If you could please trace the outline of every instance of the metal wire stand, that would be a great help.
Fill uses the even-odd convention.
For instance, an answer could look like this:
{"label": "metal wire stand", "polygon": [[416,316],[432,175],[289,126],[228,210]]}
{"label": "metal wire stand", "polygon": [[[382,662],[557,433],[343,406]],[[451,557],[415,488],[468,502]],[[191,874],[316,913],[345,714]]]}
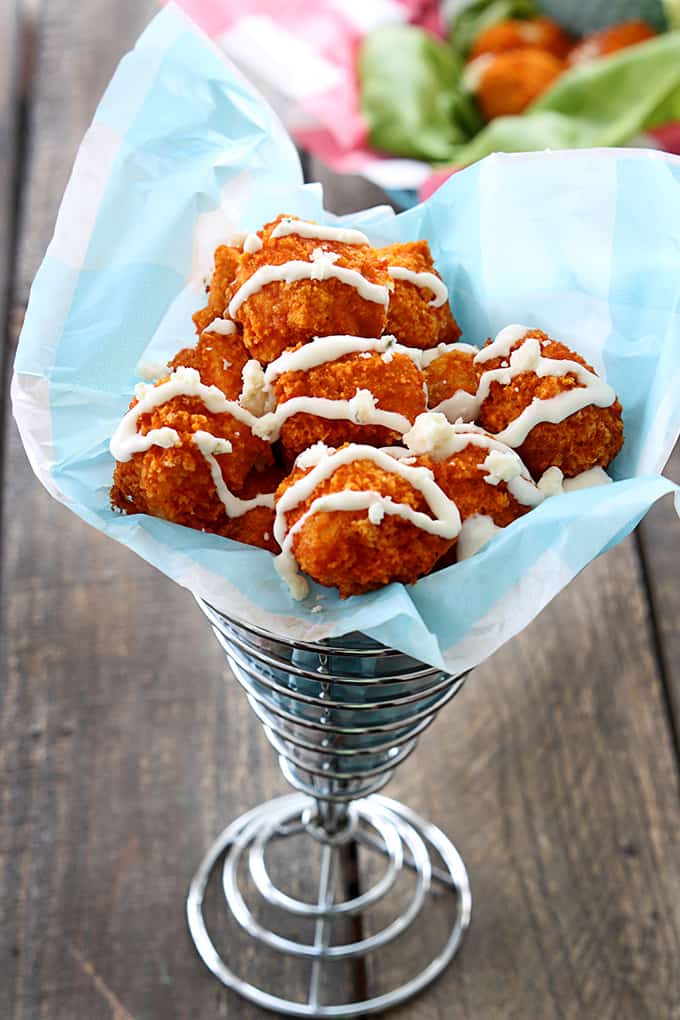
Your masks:
{"label": "metal wire stand", "polygon": [[[377,794],[397,767],[414,749],[419,735],[463,685],[466,676],[453,677],[358,634],[315,644],[284,639],[230,619],[199,600],[238,680],[277,754],[284,777],[298,791],[257,806],[227,827],[207,853],[191,883],[187,903],[188,926],[200,957],[221,982],[260,1006],[286,1015],[306,1017],[353,1017],[381,1011],[416,994],[441,973],[456,952],[470,919],[471,897],[467,873],[458,852],[441,831],[398,802]],[[437,954],[395,986],[370,997],[366,989],[349,988],[343,1001],[325,1001],[326,971],[340,960],[362,961],[397,938],[416,937],[416,919],[425,918],[443,891],[451,908],[443,942]],[[310,963],[306,999],[286,998],[283,970],[274,988],[261,987],[245,974],[237,975],[219,954],[208,931],[203,907],[208,883],[221,858],[224,895],[232,918],[259,946]],[[285,865],[272,877],[267,860],[271,847],[307,838],[310,866],[313,848],[320,848],[318,888],[310,901],[285,892]],[[338,874],[356,848],[383,861],[385,869],[369,888],[338,900]],[[380,907],[382,917],[394,901],[394,912],[382,928],[366,933],[373,911]],[[291,921],[311,927],[309,939],[282,934]],[[395,889],[405,875],[410,879],[407,899]],[[347,920],[352,918],[351,937],[337,938],[337,931],[347,931]],[[404,969],[412,954],[405,944],[403,951]]]}

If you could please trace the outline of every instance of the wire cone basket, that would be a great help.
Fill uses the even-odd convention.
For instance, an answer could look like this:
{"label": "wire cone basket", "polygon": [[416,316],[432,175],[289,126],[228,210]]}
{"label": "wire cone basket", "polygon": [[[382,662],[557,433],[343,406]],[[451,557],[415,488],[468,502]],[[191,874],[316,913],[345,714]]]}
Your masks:
{"label": "wire cone basket", "polygon": [[[466,676],[454,677],[357,633],[317,643],[288,640],[231,619],[199,600],[232,669],[276,752],[282,772],[296,792],[259,805],[229,825],[210,848],[191,883],[187,904],[189,929],[201,959],[224,984],[264,1008],[287,1015],[309,1017],[351,1017],[382,1011],[415,995],[440,974],[455,954],[470,920],[471,899],[469,881],[460,854],[441,831],[404,806],[377,793],[416,746],[419,736],[462,687]],[[223,906],[237,934],[253,942],[247,954],[219,953],[207,920],[208,884],[221,872]],[[432,925],[437,910],[443,913],[441,944],[423,960],[419,924]],[[276,953],[278,964],[260,975],[255,961],[265,952]],[[237,974],[224,956],[252,959],[252,966]],[[292,894],[290,883],[302,872],[307,889]],[[379,981],[380,964],[391,953],[388,976]],[[295,960],[306,973],[294,973],[288,962]]]}

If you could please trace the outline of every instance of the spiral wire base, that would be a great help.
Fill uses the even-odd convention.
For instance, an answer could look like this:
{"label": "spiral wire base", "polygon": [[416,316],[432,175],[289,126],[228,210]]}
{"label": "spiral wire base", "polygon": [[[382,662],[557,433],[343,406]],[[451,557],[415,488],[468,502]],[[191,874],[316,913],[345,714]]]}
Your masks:
{"label": "spiral wire base", "polygon": [[[440,974],[456,952],[470,919],[471,898],[466,869],[457,851],[441,831],[404,806],[377,793],[415,747],[420,734],[463,685],[465,676],[455,678],[357,634],[316,644],[283,639],[227,618],[199,600],[238,680],[274,748],[286,780],[298,791],[258,806],[228,826],[206,854],[191,884],[187,904],[189,929],[201,959],[223,983],[261,1007],[294,1017],[349,1017],[382,1011],[416,994]],[[219,954],[208,931],[204,908],[209,882],[222,859],[222,888],[231,920],[260,947],[307,964],[306,998],[278,995],[283,980],[275,980],[276,990],[237,974]],[[414,939],[418,921],[440,905],[444,894],[447,919],[441,947],[413,976],[403,974],[414,953],[404,943],[396,986],[370,996],[365,988],[347,990],[340,1001],[323,1001],[334,963],[380,959],[379,950],[398,939]],[[286,848],[303,839],[305,872],[311,872],[314,847],[320,851],[318,882],[311,899],[293,895],[281,888],[296,856]],[[339,895],[340,877],[350,853],[357,858],[360,847],[363,862],[384,864],[384,869],[368,888]],[[278,862],[275,878],[268,860],[277,845],[286,851],[283,867]],[[375,913],[382,919],[376,928]]]}

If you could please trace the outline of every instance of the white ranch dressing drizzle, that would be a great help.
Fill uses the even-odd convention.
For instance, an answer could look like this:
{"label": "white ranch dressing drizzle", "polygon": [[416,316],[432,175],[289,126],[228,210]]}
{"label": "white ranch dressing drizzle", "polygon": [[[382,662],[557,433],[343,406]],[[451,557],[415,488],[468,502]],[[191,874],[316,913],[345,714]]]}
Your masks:
{"label": "white ranch dressing drizzle", "polygon": [[[357,353],[384,352],[390,347],[402,353],[400,346],[396,344],[394,336],[386,335],[380,338],[368,338],[346,335],[332,335],[334,336],[317,337],[295,350],[285,352],[265,368],[265,379],[269,385],[280,375],[298,371],[305,372],[326,363],[333,362],[348,354]],[[407,353],[405,347],[402,352]]]}
{"label": "white ranch dressing drizzle", "polygon": [[323,281],[333,278],[355,289],[363,299],[385,306],[389,304],[389,291],[387,287],[369,282],[362,274],[355,270],[335,265],[340,254],[314,249],[311,261],[293,260],[277,265],[268,264],[260,267],[249,277],[232,298],[228,307],[229,314],[232,319],[242,304],[268,284],[275,282],[295,283],[304,280]]}
{"label": "white ranch dressing drizzle", "polygon": [[247,254],[253,254],[261,250],[263,246],[263,242],[257,233],[248,233],[243,241],[242,250]]}
{"label": "white ranch dressing drizzle", "polygon": [[[274,535],[282,550],[275,563],[278,572],[288,584],[295,599],[303,599],[308,591],[308,582],[300,574],[292,549],[294,536],[313,513],[343,510],[369,509],[377,504],[385,514],[400,516],[422,530],[446,539],[455,539],[460,532],[461,522],[457,506],[445,494],[435,481],[431,471],[426,468],[410,466],[382,451],[370,446],[352,444],[337,451],[329,452],[305,475],[286,490],[276,506]],[[382,469],[405,479],[422,494],[434,516],[430,517],[403,504],[396,504],[390,499],[372,491],[346,491],[319,496],[288,532],[285,515],[310,496],[316,487],[331,476],[339,467],[358,460],[369,460]]]}
{"label": "white ranch dressing drizzle", "polygon": [[460,388],[449,397],[444,399],[431,410],[435,413],[442,413],[451,422],[457,422],[461,420],[466,423],[473,423],[479,412],[479,403],[476,394],[472,394]]}
{"label": "white ranch dressing drizzle", "polygon": [[[198,370],[179,366],[163,384],[147,387],[136,405],[127,412],[117,427],[110,442],[110,452],[116,461],[128,462],[135,453],[148,449],[153,445],[172,446],[180,441],[175,430],[167,429],[152,430],[144,436],[137,433],[137,423],[140,417],[178,396],[193,397],[201,401],[211,413],[228,413],[253,430],[259,420],[234,401],[229,401],[217,386],[202,384]],[[174,433],[176,439],[171,443],[169,433]],[[150,441],[152,434],[158,438]],[[157,443],[159,436],[162,441]]]}
{"label": "white ranch dressing drizzle", "polygon": [[370,245],[368,237],[360,231],[353,229],[335,227],[328,225],[321,225],[308,221],[291,218],[283,218],[269,236],[273,239],[294,235],[310,239],[317,239],[323,241],[329,241],[351,245]]}
{"label": "white ranch dressing drizzle", "polygon": [[279,405],[275,411],[266,414],[253,425],[253,431],[256,436],[271,442],[275,441],[279,437],[283,423],[292,416],[299,413],[305,413],[329,420],[347,420],[359,425],[379,425],[402,434],[408,431],[412,426],[410,421],[404,415],[378,408],[373,394],[368,389],[357,389],[355,396],[349,400],[335,400],[321,397],[303,396],[292,398]]}
{"label": "white ranch dressing drizzle", "polygon": [[476,514],[467,518],[463,523],[456,547],[456,557],[458,562],[464,561],[472,556],[485,546],[495,534],[503,529],[496,525],[491,517],[487,515]]}
{"label": "white ranch dressing drizzle", "polygon": [[553,466],[546,469],[538,483],[539,489],[548,497],[559,495],[588,488],[611,484],[613,480],[601,467],[597,466],[580,473],[574,477],[565,479],[563,473],[559,467]]}
{"label": "white ranch dressing drizzle", "polygon": [[537,487],[519,455],[496,437],[489,434],[479,427],[465,423],[450,424],[441,413],[427,412],[418,416],[412,430],[402,437],[409,450],[417,454],[427,454],[437,461],[447,460],[471,444],[490,451],[486,459],[477,466],[486,473],[485,481],[495,486],[504,480],[510,493],[520,505],[532,507],[539,505],[545,496]]}
{"label": "white ranch dressing drizzle", "polygon": [[448,298],[448,289],[442,280],[435,274],[427,271],[417,272],[402,266],[395,266],[389,265],[388,274],[394,279],[410,283],[421,289],[428,289],[433,292],[433,297],[428,303],[430,307],[438,308],[445,304]]}
{"label": "white ranch dressing drizzle", "polygon": [[234,495],[225,483],[219,463],[216,459],[216,455],[232,453],[232,445],[230,441],[205,431],[199,430],[192,435],[192,439],[208,464],[218,497],[222,503],[229,518],[236,518],[257,507],[267,507],[273,509],[275,493],[260,494],[251,499],[244,500]]}
{"label": "white ranch dressing drizzle", "polygon": [[310,344],[305,344],[294,351],[286,351],[268,365],[264,373],[268,384],[286,372],[306,372],[321,365],[343,358],[348,354],[369,354],[373,351],[377,354],[391,353],[404,355],[420,367],[420,352],[413,348],[398,344],[395,337],[386,334],[382,337],[353,337],[347,336],[315,337]]}
{"label": "white ranch dressing drizzle", "polygon": [[[476,393],[471,393],[462,389],[458,389],[453,394],[441,401],[431,411],[444,414],[450,422],[456,422],[461,419],[465,422],[473,422],[479,411],[479,402]],[[421,367],[424,371],[440,358],[449,353],[458,352],[476,355],[480,352],[478,347],[462,342],[448,344],[441,344],[436,348],[421,352]]]}
{"label": "white ranch dressing drizzle", "polygon": [[526,337],[527,333],[531,331],[531,327],[519,324],[512,324],[503,328],[492,342],[479,350],[475,359],[475,364],[481,364],[499,357],[507,357],[515,344]]}
{"label": "white ranch dressing drizzle", "polygon": [[272,410],[275,404],[274,398],[265,380],[265,375],[260,362],[255,359],[250,359],[242,369],[242,390],[239,396],[239,401],[242,406],[259,418],[267,412]]}
{"label": "white ranch dressing drizzle", "polygon": [[348,354],[357,353],[364,355],[373,352],[380,354],[401,354],[409,358],[420,371],[444,354],[455,350],[477,353],[478,348],[465,344],[441,344],[433,350],[422,350],[399,344],[393,335],[386,334],[379,338],[348,335],[316,336],[310,342],[292,351],[286,351],[268,365],[265,371],[265,379],[269,385],[279,376],[286,373],[300,371],[305,372],[326,363],[333,362]]}
{"label": "white ranch dressing drizzle", "polygon": [[463,342],[456,342],[454,343],[440,343],[437,347],[420,351],[420,366],[423,370],[427,368],[435,361],[446,354],[454,352],[469,353],[477,355],[480,349],[473,345]]}
{"label": "white ranch dressing drizzle", "polygon": [[145,359],[141,359],[136,365],[135,374],[146,380],[150,381],[158,379],[167,374],[168,370],[167,365],[156,361]]}
{"label": "white ranch dressing drizzle", "polygon": [[[535,426],[545,422],[557,424],[587,406],[608,407],[616,401],[615,391],[606,382],[577,362],[569,359],[553,359],[542,356],[540,339],[525,336],[531,328],[517,324],[503,328],[491,344],[479,351],[474,360],[477,366],[499,357],[509,357],[509,364],[505,367],[483,371],[475,398],[464,402],[468,415],[476,418],[494,382],[508,386],[516,376],[526,372],[533,372],[539,377],[562,377],[568,374],[575,376],[579,385],[550,398],[536,398],[503,430],[495,437],[510,447],[520,447]],[[460,405],[454,401],[450,407],[443,401],[438,409],[452,414]],[[513,346],[524,338],[523,343],[510,353]]]}
{"label": "white ranch dressing drizzle", "polygon": [[613,480],[602,467],[596,466],[573,477],[565,479],[563,483],[563,490],[568,493],[574,491],[610,484],[613,484]]}
{"label": "white ranch dressing drizzle", "polygon": [[205,328],[203,332],[208,333],[212,333],[225,336],[235,334],[236,332],[236,325],[232,320],[223,318],[216,318],[207,326]]}
{"label": "white ranch dressing drizzle", "polygon": [[[167,449],[177,446],[181,444],[181,440],[178,433],[173,429],[169,427],[164,427],[157,429],[153,429],[143,435],[139,433],[135,433],[129,440],[126,449],[129,455],[124,459],[129,460],[135,453],[145,452],[155,446]],[[117,457],[116,460],[121,460],[121,457]]]}
{"label": "white ranch dressing drizzle", "polygon": [[[443,414],[451,421],[474,421],[479,411],[479,404],[476,393],[470,393],[466,390],[458,390],[449,397],[445,397],[431,410],[439,414]],[[479,348],[469,344],[457,343],[459,344],[440,344],[428,351],[422,351],[421,368],[424,370],[444,355],[459,351],[463,354],[479,355]]]}

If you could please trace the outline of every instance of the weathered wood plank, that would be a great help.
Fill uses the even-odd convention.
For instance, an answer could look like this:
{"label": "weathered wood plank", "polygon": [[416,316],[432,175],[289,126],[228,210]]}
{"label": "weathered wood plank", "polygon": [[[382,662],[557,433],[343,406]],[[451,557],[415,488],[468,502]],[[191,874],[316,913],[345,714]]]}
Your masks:
{"label": "weathered wood plank", "polygon": [[[13,269],[12,246],[15,224],[14,187],[17,155],[16,136],[19,96],[19,20],[17,3],[10,0],[0,8],[0,313],[3,329],[7,318],[9,283]],[[3,352],[0,348],[0,373],[2,369]]]}
{"label": "weathered wood plank", "polygon": [[[671,500],[667,499],[655,507],[641,524],[639,531],[645,574],[652,606],[670,712],[674,720],[676,752],[680,756],[680,628],[677,623],[680,618],[680,522]],[[664,473],[680,484],[680,444],[675,450]]]}

